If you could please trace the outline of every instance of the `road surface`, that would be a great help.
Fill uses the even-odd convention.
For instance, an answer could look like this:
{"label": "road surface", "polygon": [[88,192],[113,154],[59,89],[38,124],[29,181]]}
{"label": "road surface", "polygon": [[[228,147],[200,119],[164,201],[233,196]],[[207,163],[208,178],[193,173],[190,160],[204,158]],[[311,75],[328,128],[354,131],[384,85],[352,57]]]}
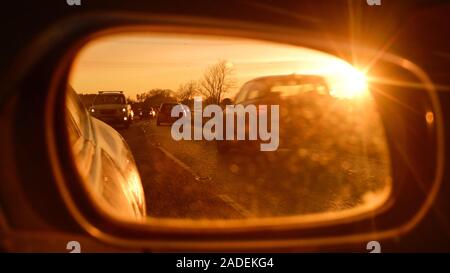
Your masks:
{"label": "road surface", "polygon": [[214,141],[176,141],[171,138],[170,126],[157,126],[154,120],[136,120],[129,129],[118,129],[129,145],[134,155],[143,184],[146,197],[148,214],[153,217],[187,218],[198,219],[204,218],[210,219],[250,218],[294,215],[346,209],[361,204],[365,192],[378,190],[383,187],[388,168],[385,163],[347,158],[333,161],[332,167],[327,167],[325,172],[322,163],[312,164],[314,158],[325,158],[324,154],[319,155],[313,151],[305,151],[275,158],[266,153],[262,156],[258,156],[235,152],[225,155],[217,153]]}

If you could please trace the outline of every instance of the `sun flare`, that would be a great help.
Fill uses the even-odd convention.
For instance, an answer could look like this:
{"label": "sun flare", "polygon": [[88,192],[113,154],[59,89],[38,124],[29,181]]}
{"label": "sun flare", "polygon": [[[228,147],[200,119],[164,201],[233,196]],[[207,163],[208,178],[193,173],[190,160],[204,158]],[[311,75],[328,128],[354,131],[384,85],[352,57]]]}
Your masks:
{"label": "sun flare", "polygon": [[367,77],[365,73],[355,68],[347,63],[343,63],[336,66],[334,70],[335,75],[331,76],[332,80],[331,85],[332,95],[339,98],[352,99],[365,97],[367,95],[368,91]]}

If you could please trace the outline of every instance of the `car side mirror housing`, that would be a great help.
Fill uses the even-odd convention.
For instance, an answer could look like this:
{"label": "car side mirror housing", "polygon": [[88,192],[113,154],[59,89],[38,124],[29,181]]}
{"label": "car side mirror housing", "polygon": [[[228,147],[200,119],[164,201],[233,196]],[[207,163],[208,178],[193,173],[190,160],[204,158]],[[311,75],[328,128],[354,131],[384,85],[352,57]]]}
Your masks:
{"label": "car side mirror housing", "polygon": [[[188,34],[221,35],[232,37],[250,37],[268,41],[302,46],[334,54],[344,52],[343,56],[351,56],[350,50],[357,45],[343,42],[339,48],[324,45],[323,38],[313,29],[299,31],[297,27],[284,31],[266,25],[228,24],[219,20],[190,20],[181,18],[163,17],[156,18],[116,14],[102,18],[86,16],[85,21],[90,23],[83,29],[72,29],[59,35],[57,41],[48,44],[54,47],[52,56],[43,54],[43,58],[54,60],[55,56],[64,61],[50,63],[42,69],[39,62],[34,63],[35,68],[54,76],[51,82],[26,80],[23,90],[42,90],[42,98],[52,98],[46,109],[49,133],[45,135],[52,161],[51,171],[58,174],[56,182],[58,191],[64,193],[59,196],[67,206],[69,214],[87,232],[101,241],[120,246],[136,246],[142,249],[201,250],[233,250],[264,249],[264,246],[283,248],[300,247],[312,249],[317,246],[366,241],[395,237],[413,229],[431,207],[429,198],[434,198],[439,188],[443,170],[443,126],[440,106],[432,84],[425,72],[405,59],[387,54],[373,66],[372,73],[376,77],[394,78],[400,82],[415,82],[419,88],[401,87],[385,82],[373,83],[374,99],[380,113],[389,149],[392,168],[392,191],[387,202],[376,210],[353,214],[349,217],[329,217],[323,222],[312,216],[301,219],[294,217],[237,220],[201,221],[153,218],[149,221],[122,221],[104,214],[91,198],[73,161],[73,152],[68,138],[67,123],[64,116],[57,114],[63,112],[68,77],[57,77],[56,71],[69,72],[76,53],[89,40],[85,37],[100,35],[99,31],[122,31],[126,28],[117,29],[118,25],[128,26],[139,24],[138,30],[131,27],[126,31],[142,31],[147,25],[150,31]],[[221,107],[235,103],[229,97],[221,100]],[[27,113],[26,106],[31,107],[29,100],[24,99],[23,113]],[[139,190],[138,179],[130,174],[131,180]],[[202,177],[195,177],[197,182],[207,180]],[[76,27],[74,20],[66,23]],[[235,203],[229,202],[231,208],[236,207]],[[362,49],[360,55],[362,59],[365,55]],[[348,176],[354,175],[349,169]],[[28,86],[37,82],[38,86]],[[235,170],[235,166],[230,166],[230,170]],[[376,222],[378,230],[373,230]],[[368,194],[367,199],[375,198]],[[165,155],[162,149],[159,154]],[[26,121],[27,116],[21,118]]]}

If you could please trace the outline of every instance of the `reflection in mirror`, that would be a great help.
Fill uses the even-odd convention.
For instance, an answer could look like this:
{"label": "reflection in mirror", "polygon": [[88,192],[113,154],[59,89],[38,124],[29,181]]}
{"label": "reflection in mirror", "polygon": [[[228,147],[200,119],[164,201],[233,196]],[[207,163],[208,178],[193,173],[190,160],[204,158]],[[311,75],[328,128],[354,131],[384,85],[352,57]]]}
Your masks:
{"label": "reflection in mirror", "polygon": [[[68,122],[76,125],[68,128],[76,164],[88,188],[115,213],[121,216],[190,219],[254,219],[272,217],[321,215],[325,219],[331,215],[335,218],[350,212],[366,212],[376,209],[386,201],[391,189],[389,154],[382,124],[364,74],[336,57],[310,49],[254,40],[213,36],[177,35],[149,33],[128,33],[108,36],[89,42],[80,52],[73,65],[69,83],[72,89],[67,97]],[[75,100],[81,101],[76,108]]]}

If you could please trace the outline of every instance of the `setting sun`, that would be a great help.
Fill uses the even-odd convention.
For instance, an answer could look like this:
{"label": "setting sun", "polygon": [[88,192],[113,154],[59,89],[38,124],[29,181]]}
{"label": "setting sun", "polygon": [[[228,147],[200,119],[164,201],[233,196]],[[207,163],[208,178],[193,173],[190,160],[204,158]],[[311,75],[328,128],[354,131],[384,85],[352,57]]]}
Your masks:
{"label": "setting sun", "polygon": [[349,99],[361,98],[366,96],[368,92],[368,87],[366,74],[360,70],[359,70],[348,63],[343,61],[333,61],[333,64],[331,64],[328,72],[331,89],[331,95],[338,98]]}

